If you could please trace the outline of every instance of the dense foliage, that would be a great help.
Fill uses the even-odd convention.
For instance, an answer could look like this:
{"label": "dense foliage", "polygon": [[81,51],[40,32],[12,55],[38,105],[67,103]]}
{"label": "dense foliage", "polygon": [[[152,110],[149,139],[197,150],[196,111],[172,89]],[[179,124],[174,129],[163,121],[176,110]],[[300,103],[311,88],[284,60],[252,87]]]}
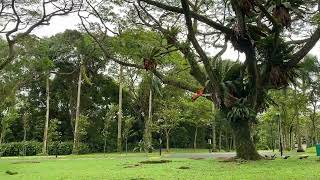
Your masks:
{"label": "dense foliage", "polygon": [[[319,90],[319,63],[318,58],[308,54],[316,45],[320,37],[319,13],[320,3],[315,1],[287,0],[265,0],[193,1],[184,0],[160,1],[146,0],[128,1],[116,0],[108,2],[84,1],[50,1],[39,2],[1,2],[0,17],[1,33],[5,38],[0,40],[0,131],[0,145],[11,150],[1,149],[8,155],[20,154],[22,145],[14,142],[28,142],[30,150],[26,155],[38,154],[39,142],[43,141],[42,153],[53,153],[52,144],[62,142],[57,146],[60,154],[93,152],[122,151],[125,143],[125,149],[150,151],[164,145],[168,151],[173,147],[208,148],[208,139],[212,139],[212,151],[235,149],[239,158],[254,160],[261,159],[256,147],[263,149],[273,149],[282,143],[285,149],[293,149],[297,143],[298,151],[303,151],[302,144],[315,145],[319,138],[318,106]],[[48,24],[52,17],[66,15],[77,11],[82,27],[76,30],[68,30],[50,37],[42,38],[30,34],[37,27]],[[227,59],[222,56],[225,52],[231,52],[230,44],[238,54],[238,59]],[[49,4],[57,11],[48,12],[46,8]],[[305,39],[296,40],[293,35]],[[95,16],[95,22],[88,16]]]}

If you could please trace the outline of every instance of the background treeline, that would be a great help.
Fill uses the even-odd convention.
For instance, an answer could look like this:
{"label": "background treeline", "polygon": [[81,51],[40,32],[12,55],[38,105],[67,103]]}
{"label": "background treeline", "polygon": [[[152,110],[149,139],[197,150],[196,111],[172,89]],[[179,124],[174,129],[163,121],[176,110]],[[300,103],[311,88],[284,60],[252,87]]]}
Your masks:
{"label": "background treeline", "polygon": [[[125,67],[121,67],[113,62],[106,59],[101,51],[90,37],[84,33],[72,30],[68,30],[49,38],[40,38],[33,35],[27,36],[17,42],[16,50],[18,58],[12,64],[8,65],[0,76],[0,134],[0,152],[2,156],[27,155],[34,155],[42,153],[55,154],[62,154],[98,152],[113,152],[119,150],[118,120],[121,120],[120,150],[139,151],[157,149],[161,137],[163,148],[173,148],[209,148],[208,139],[213,139],[211,148],[215,151],[228,151],[233,150],[235,146],[234,135],[227,120],[213,107],[211,102],[202,97],[193,102],[191,98],[192,94],[168,85],[161,84],[159,80],[148,71]],[[271,92],[269,101],[273,104],[265,113],[259,115],[252,134],[254,141],[259,149],[268,149],[279,148],[280,138],[286,150],[293,149],[297,143],[300,149],[303,142],[310,146],[318,143],[320,126],[318,108],[319,90],[319,65],[316,57],[307,56],[297,71],[299,78],[295,79],[296,83],[283,90]],[[152,48],[161,42],[162,38],[154,33],[138,29],[123,32],[120,36],[105,39],[107,48],[120,58],[125,59],[129,58],[140,63],[144,57],[154,56],[156,49]],[[166,74],[174,76],[189,83],[195,83],[186,70],[182,55],[178,53],[172,52],[161,57],[161,63],[166,65]],[[7,54],[7,46],[4,40],[0,40],[0,58],[5,58]],[[46,146],[43,151],[46,115],[49,111]],[[82,84],[79,92],[79,79]],[[75,139],[75,127],[78,131]],[[49,110],[47,104],[49,96]],[[122,95],[119,99],[119,91]]]}

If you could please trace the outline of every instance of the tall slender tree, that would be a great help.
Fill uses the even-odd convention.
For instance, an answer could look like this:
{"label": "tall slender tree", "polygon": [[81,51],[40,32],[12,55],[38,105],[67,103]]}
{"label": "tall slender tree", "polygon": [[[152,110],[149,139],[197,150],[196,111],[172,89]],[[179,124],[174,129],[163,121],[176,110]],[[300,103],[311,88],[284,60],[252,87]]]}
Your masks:
{"label": "tall slender tree", "polygon": [[29,124],[27,115],[27,111],[26,113],[25,111],[22,117],[23,123],[23,132],[24,130],[23,137],[23,155],[26,156],[26,151],[27,151],[26,147],[27,135],[27,131]]}
{"label": "tall slender tree", "polygon": [[43,147],[42,152],[43,154],[47,154],[47,146],[48,136],[49,120],[50,116],[49,118],[50,112],[50,82],[49,75],[50,77],[49,73],[46,78],[46,110],[45,125],[44,130],[43,143]]}
{"label": "tall slender tree", "polygon": [[117,148],[118,152],[122,153],[122,119],[123,115],[122,110],[122,104],[123,100],[122,96],[123,88],[123,69],[122,65],[120,65],[119,72],[119,101],[118,114],[118,124],[117,141]]}
{"label": "tall slender tree", "polygon": [[81,60],[81,64],[79,68],[78,83],[77,97],[76,110],[75,124],[74,131],[73,149],[73,153],[76,154],[78,153],[79,139],[78,129],[80,114],[80,104],[81,94],[82,76],[82,71],[83,67],[82,62]]}
{"label": "tall slender tree", "polygon": [[152,135],[151,131],[152,115],[152,90],[150,87],[149,92],[148,105],[149,103],[148,110],[148,117],[146,119],[144,131],[145,131],[144,134],[145,149],[148,151],[150,151],[152,148]]}

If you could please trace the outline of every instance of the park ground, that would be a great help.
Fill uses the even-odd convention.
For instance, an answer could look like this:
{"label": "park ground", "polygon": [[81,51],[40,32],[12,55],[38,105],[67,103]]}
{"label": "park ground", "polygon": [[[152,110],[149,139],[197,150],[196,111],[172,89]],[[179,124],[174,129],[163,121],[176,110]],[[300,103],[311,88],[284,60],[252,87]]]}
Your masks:
{"label": "park ground", "polygon": [[[235,153],[219,153],[209,154],[207,150],[197,150],[196,152],[184,150],[174,150],[168,154],[164,154],[160,158],[158,153],[148,154],[148,158],[145,153],[111,154],[98,154],[61,156],[57,158],[53,156],[47,157],[42,156],[26,157],[2,157],[0,160],[0,179],[3,180],[44,180],[57,179],[66,180],[71,179],[80,180],[121,179],[130,180],[159,179],[163,180],[172,179],[191,179],[195,180],[214,179],[275,179],[320,179],[320,158],[315,156],[315,148],[309,148],[306,153],[301,154],[290,152],[285,152],[292,156],[286,160],[279,158],[275,160],[243,161],[224,162],[225,157],[233,156]],[[161,160],[168,160],[170,162],[153,164],[146,164],[142,161],[150,161],[161,162]],[[308,159],[298,159],[302,155],[308,155]],[[263,154],[272,154],[272,152],[260,152]]]}

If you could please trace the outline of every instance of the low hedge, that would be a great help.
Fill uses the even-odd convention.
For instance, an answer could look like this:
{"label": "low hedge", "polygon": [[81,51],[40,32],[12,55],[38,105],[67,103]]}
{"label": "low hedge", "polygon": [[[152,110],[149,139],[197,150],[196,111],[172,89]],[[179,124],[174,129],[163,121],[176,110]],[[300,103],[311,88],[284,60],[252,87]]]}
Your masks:
{"label": "low hedge", "polygon": [[[28,156],[32,156],[37,155],[42,153],[42,148],[43,144],[42,142],[32,141],[28,141],[24,142],[16,142],[4,143],[0,145],[0,157],[3,156],[23,156],[24,154]],[[72,154],[73,144],[73,142],[53,142],[48,144],[48,154],[51,155],[67,155]],[[90,152],[89,146],[87,144],[81,143],[79,145],[79,149],[78,154],[85,154]]]}
{"label": "low hedge", "polygon": [[30,156],[38,154],[41,150],[42,145],[40,142],[32,141],[28,141],[24,142],[18,142],[4,143],[0,145],[0,156],[21,156],[25,154],[28,156]]}
{"label": "low hedge", "polygon": [[[49,155],[67,155],[72,154],[73,146],[73,142],[51,142],[48,147],[48,151]],[[79,145],[79,149],[78,154],[85,154],[90,153],[89,146],[87,144],[81,143]]]}

